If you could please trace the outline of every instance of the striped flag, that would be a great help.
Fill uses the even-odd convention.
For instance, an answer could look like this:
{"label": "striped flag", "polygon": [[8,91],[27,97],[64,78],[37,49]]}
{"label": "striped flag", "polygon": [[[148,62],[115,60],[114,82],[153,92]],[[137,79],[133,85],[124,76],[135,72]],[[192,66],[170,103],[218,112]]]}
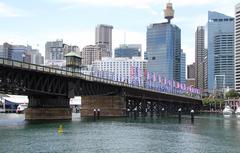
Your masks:
{"label": "striped flag", "polygon": [[156,73],[154,71],[153,76],[153,81],[156,82]]}

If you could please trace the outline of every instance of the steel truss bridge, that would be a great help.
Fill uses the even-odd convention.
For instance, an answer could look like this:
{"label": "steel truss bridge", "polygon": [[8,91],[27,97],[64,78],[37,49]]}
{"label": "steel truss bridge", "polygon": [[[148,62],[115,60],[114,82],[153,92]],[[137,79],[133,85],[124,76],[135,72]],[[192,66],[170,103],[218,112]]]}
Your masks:
{"label": "steel truss bridge", "polygon": [[[95,102],[96,106],[87,105],[93,101],[89,101],[89,97],[112,97],[117,96],[122,98],[121,107],[117,106],[121,113],[112,116],[125,116],[127,110],[133,111],[136,108],[139,112],[148,109],[153,115],[153,113],[157,114],[161,108],[169,109],[169,111],[174,111],[180,107],[187,111],[190,109],[199,109],[202,104],[201,99],[193,97],[181,95],[165,93],[154,90],[128,84],[123,82],[119,82],[93,76],[87,75],[77,72],[69,71],[61,69],[38,65],[0,58],[0,93],[20,95],[27,95],[29,98],[29,111],[26,113],[31,115],[30,116],[26,115],[30,119],[39,119],[48,118],[45,116],[37,118],[36,116],[41,116],[46,110],[53,111],[49,109],[64,109],[69,108],[69,98],[76,96],[88,97],[84,103],[86,116],[89,116],[89,111],[95,107],[101,107],[103,111],[111,106],[97,105],[102,102]],[[55,112],[50,115],[56,116],[60,113],[59,117],[52,118],[55,119],[67,119],[63,117],[70,112],[65,111],[65,115],[61,115],[60,111],[54,110]],[[106,112],[107,116],[111,116],[112,113]],[[42,110],[36,112],[34,109]],[[114,103],[113,99],[110,103]],[[87,113],[85,109],[89,109]]]}

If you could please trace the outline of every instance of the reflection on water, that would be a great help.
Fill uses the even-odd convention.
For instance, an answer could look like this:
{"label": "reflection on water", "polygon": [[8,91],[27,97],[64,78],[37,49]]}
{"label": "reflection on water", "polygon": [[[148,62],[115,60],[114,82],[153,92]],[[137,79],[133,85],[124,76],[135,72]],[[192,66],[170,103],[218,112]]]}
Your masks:
{"label": "reflection on water", "polygon": [[[77,152],[111,152],[115,153],[138,152],[144,153],[169,152],[192,152],[201,153],[210,152],[235,153],[240,151],[240,119],[235,116],[226,118],[221,115],[215,114],[196,115],[194,124],[191,124],[191,120],[190,116],[182,116],[181,124],[178,123],[178,117],[154,118],[139,118],[135,120],[132,118],[104,118],[95,122],[90,118],[86,119],[82,119],[79,114],[73,114],[73,118],[72,121],[62,121],[28,122],[24,120],[24,115],[14,114],[0,114],[0,152]],[[57,130],[60,124],[63,126],[63,133],[59,134]]]}

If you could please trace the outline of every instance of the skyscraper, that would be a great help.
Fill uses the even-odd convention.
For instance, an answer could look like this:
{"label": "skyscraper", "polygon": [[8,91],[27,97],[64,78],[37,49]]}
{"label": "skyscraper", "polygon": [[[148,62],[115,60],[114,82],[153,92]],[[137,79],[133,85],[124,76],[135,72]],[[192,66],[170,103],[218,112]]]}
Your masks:
{"label": "skyscraper", "polygon": [[208,88],[210,92],[214,90],[214,89],[219,90],[221,90],[228,87],[230,88],[234,88],[234,18],[217,12],[213,12],[209,11],[208,14],[208,22],[207,26],[208,40],[208,52],[207,56],[208,78]]}
{"label": "skyscraper", "polygon": [[235,76],[235,87],[236,91],[240,92],[240,3],[238,3],[235,7],[235,73],[236,71]]}
{"label": "skyscraper", "polygon": [[113,26],[109,25],[99,24],[101,25],[97,25],[95,31],[95,44],[98,45],[105,45],[107,49],[108,52],[110,52],[110,57],[112,54],[112,32]]}
{"label": "skyscraper", "polygon": [[181,53],[181,58],[180,62],[181,60],[180,65],[180,83],[186,83],[186,55],[182,50]]}
{"label": "skyscraper", "polygon": [[195,79],[196,83],[195,84],[197,88],[204,89],[204,60],[205,48],[204,50],[205,44],[204,45],[205,38],[205,31],[203,26],[198,26],[196,31],[195,34]]}
{"label": "skyscraper", "polygon": [[[168,2],[167,7],[167,9],[165,10],[165,17],[169,15],[168,22],[162,23],[155,23],[148,26],[147,31],[147,43],[148,61],[148,65],[147,67],[148,71],[158,73],[163,76],[170,80],[174,80],[180,82],[181,80],[181,32],[180,28],[175,25],[171,24],[169,20],[173,18],[173,11],[171,6]],[[170,14],[166,12],[166,10],[169,10]]]}

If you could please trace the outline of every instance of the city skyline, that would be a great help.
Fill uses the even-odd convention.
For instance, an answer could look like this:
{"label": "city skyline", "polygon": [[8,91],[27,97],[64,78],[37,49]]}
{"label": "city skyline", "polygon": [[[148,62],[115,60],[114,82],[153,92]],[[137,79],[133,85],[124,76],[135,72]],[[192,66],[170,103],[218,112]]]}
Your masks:
{"label": "city skyline", "polygon": [[[44,0],[37,2],[27,1],[21,2],[14,0],[10,1],[4,1],[0,2],[0,18],[3,24],[0,25],[1,34],[0,39],[0,43],[8,42],[15,44],[29,44],[36,48],[40,49],[40,53],[44,53],[44,46],[47,41],[53,41],[57,39],[63,39],[67,44],[80,46],[81,50],[84,46],[94,44],[94,38],[95,26],[98,24],[109,24],[114,26],[113,33],[113,50],[121,44],[124,43],[124,33],[126,33],[126,43],[138,43],[142,44],[143,51],[146,51],[146,34],[147,26],[151,23],[155,23],[164,22],[163,11],[166,1],[157,2],[153,0],[131,1],[122,0],[122,1],[115,0],[117,1],[104,0],[100,2],[95,0],[90,1],[78,0],[73,0],[67,1],[63,0],[59,1],[52,0],[48,1]],[[194,49],[195,51],[194,34],[197,26],[201,25],[205,26],[207,19],[207,15],[208,11],[216,11],[234,17],[234,5],[238,2],[224,0],[219,2],[215,0],[208,1],[206,0],[196,2],[188,0],[179,1],[175,0],[170,0],[173,4],[175,12],[175,17],[172,21],[173,24],[177,24],[182,29],[182,48],[186,54],[186,58],[187,64],[194,62]],[[189,11],[192,14],[189,18]]]}

